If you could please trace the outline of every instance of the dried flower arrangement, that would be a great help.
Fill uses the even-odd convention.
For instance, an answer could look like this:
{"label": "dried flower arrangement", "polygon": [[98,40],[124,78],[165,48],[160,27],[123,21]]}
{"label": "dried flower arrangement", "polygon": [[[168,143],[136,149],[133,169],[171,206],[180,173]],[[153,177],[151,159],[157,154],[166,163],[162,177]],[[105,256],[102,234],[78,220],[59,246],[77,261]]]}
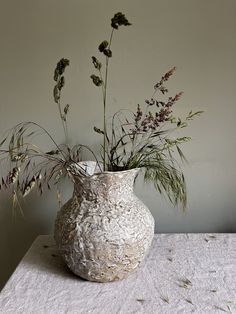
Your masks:
{"label": "dried flower arrangement", "polygon": [[[173,155],[173,151],[176,150],[183,162],[185,158],[179,146],[190,140],[190,137],[182,137],[171,139],[170,134],[179,129],[187,127],[190,120],[200,115],[202,111],[194,112],[190,111],[184,119],[173,117],[172,110],[177,101],[182,97],[182,91],[173,97],[166,97],[168,90],[164,85],[174,73],[177,68],[174,67],[161,77],[161,80],[154,85],[154,92],[150,99],[145,99],[143,107],[139,104],[134,112],[127,110],[120,110],[114,114],[108,127],[106,112],[109,62],[112,57],[112,52],[111,48],[114,32],[122,26],[127,26],[131,25],[123,13],[117,12],[111,20],[111,32],[109,40],[102,41],[98,49],[105,59],[105,66],[93,55],[92,62],[97,73],[91,75],[92,82],[102,89],[103,103],[103,128],[94,127],[94,131],[103,137],[102,152],[102,161],[100,162],[89,147],[79,144],[71,147],[67,144],[60,145],[56,143],[52,136],[46,129],[34,122],[24,122],[17,125],[7,132],[0,144],[0,163],[4,162],[9,170],[7,174],[1,178],[0,189],[4,188],[11,189],[13,197],[13,205],[20,205],[20,198],[25,197],[35,186],[42,195],[44,187],[50,189],[52,185],[56,185],[63,176],[72,174],[75,166],[79,175],[86,175],[83,168],[78,167],[78,163],[81,159],[81,152],[85,149],[90,152],[99,165],[103,164],[101,171],[121,171],[136,168],[143,168],[145,181],[151,181],[159,192],[166,195],[174,205],[182,205],[184,209],[186,205],[186,186],[184,176]],[[54,100],[57,105],[66,140],[68,139],[67,117],[69,105],[61,105],[61,93],[65,84],[64,71],[69,64],[69,60],[62,58],[57,64],[54,74],[55,87],[53,92]],[[46,151],[34,144],[32,140],[38,133],[43,133],[51,140],[54,147],[51,151]],[[162,97],[158,100],[155,95],[159,92]]]}

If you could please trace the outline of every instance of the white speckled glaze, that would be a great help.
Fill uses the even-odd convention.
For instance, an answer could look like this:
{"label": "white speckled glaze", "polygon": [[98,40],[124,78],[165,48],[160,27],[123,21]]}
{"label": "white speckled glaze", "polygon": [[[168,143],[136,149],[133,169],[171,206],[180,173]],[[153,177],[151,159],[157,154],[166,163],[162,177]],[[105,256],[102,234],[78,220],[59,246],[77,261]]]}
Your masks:
{"label": "white speckled glaze", "polygon": [[77,275],[90,281],[107,282],[122,279],[137,268],[144,258],[151,244],[154,233],[154,220],[149,210],[136,196],[133,192],[133,184],[139,168],[120,172],[103,172],[83,177],[75,176],[75,180],[73,197],[64,205],[58,213],[55,224],[54,236],[58,247],[68,267]]}

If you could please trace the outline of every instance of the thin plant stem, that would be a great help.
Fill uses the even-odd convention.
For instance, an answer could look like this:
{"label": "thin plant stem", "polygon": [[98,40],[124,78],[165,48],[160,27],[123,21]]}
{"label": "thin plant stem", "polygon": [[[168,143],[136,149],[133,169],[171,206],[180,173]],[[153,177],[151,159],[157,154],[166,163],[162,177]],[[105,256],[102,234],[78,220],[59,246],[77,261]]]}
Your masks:
{"label": "thin plant stem", "polygon": [[62,112],[61,107],[60,99],[57,104],[58,105],[58,109],[60,117],[62,124],[65,137],[65,142],[68,143],[68,133],[66,121],[64,121]]}
{"label": "thin plant stem", "polygon": [[[106,168],[106,146],[107,139],[106,120],[106,110],[107,94],[107,90],[108,74],[109,62],[109,58],[110,57],[106,56],[105,76],[104,88],[103,101],[103,129],[104,133],[103,138],[103,169],[105,172]],[[108,48],[110,49],[113,36],[114,29],[112,29],[110,37],[109,42]]]}

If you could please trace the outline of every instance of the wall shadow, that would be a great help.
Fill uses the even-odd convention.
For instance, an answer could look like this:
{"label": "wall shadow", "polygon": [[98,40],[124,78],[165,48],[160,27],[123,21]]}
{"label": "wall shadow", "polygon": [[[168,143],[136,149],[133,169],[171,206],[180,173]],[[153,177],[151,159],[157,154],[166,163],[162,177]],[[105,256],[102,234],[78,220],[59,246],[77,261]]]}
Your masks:
{"label": "wall shadow", "polygon": [[0,212],[0,249],[1,253],[0,264],[0,290],[1,290],[19,263],[22,258],[38,235],[52,233],[54,221],[58,207],[58,206],[54,198],[40,198],[35,195],[29,198],[22,207],[24,215],[24,218],[18,210],[15,216],[13,216],[11,199],[9,195],[2,193],[1,197]]}

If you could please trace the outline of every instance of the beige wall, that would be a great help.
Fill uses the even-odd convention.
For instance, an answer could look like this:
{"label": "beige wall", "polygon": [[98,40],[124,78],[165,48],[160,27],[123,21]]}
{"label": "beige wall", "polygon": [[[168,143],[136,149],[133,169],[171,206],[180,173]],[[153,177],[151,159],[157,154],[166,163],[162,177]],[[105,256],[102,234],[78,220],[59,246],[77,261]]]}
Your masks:
{"label": "beige wall", "polygon": [[[113,1],[109,0],[40,0],[1,0],[0,21],[0,133],[19,122],[32,120],[43,125],[54,135],[58,142],[63,141],[63,134],[51,94],[53,85],[52,74],[57,61],[62,57],[70,58],[71,64],[66,75],[65,101],[72,105],[69,123],[72,142],[86,143],[96,148],[98,139],[91,129],[93,125],[101,126],[102,117],[100,92],[91,84],[89,77],[93,69],[89,58],[97,52],[97,46],[109,33],[109,19],[118,11],[123,11],[134,25],[115,33],[113,49],[114,53],[109,94],[109,102],[111,113],[120,108],[134,109],[136,105],[151,94],[153,85],[167,69],[175,65],[179,68],[169,87],[173,92],[185,90],[183,101],[176,108],[179,115],[191,110],[206,110],[202,118],[193,122],[192,126],[186,133],[194,139],[184,148],[190,164],[184,168],[188,185],[189,207],[186,215],[173,208],[156,193],[152,187],[138,184],[137,193],[150,208],[155,218],[158,232],[236,232],[236,166],[236,128],[235,124],[236,108],[236,0],[230,0],[128,0]],[[0,212],[0,286],[6,280],[36,235],[52,232],[57,206],[54,195],[46,193],[42,199],[34,195],[29,196],[24,205],[25,219],[12,220],[11,205],[8,195],[1,193]],[[66,188],[65,199],[70,195],[70,189]]]}

